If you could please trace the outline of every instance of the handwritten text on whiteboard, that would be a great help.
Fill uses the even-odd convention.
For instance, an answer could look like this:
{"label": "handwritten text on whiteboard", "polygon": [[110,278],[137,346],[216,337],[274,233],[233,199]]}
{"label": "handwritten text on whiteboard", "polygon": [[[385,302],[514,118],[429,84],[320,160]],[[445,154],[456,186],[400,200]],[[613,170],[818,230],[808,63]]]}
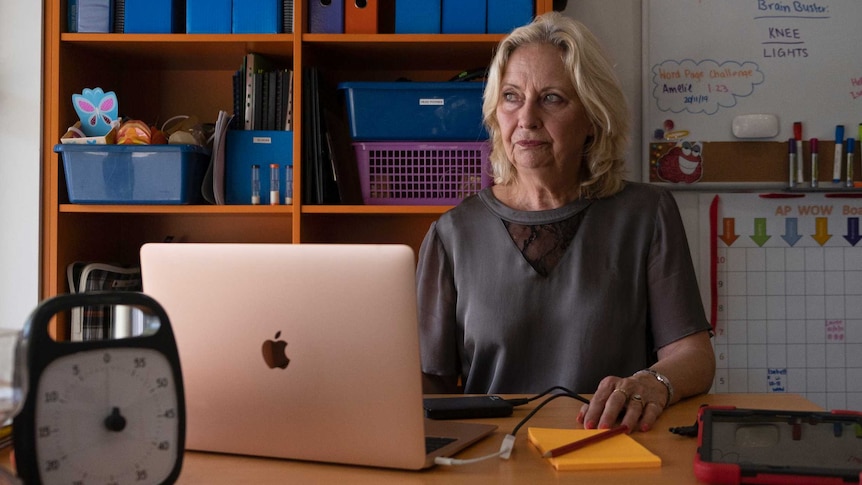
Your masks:
{"label": "handwritten text on whiteboard", "polygon": [[712,60],[695,61],[690,59],[680,61],[667,60],[653,67],[652,72],[653,94],[659,110],[676,113],[680,112],[714,114],[722,107],[731,107],[737,105],[737,98],[749,96],[754,92],[756,86],[764,82],[765,76],[756,63],[728,61],[720,63]]}

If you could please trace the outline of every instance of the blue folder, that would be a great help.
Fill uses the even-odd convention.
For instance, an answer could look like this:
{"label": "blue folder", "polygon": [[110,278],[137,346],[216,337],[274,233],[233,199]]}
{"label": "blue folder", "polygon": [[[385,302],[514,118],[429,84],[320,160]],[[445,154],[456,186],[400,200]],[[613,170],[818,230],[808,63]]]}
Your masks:
{"label": "blue folder", "polygon": [[442,7],[442,33],[486,33],[486,0],[443,0]]}
{"label": "blue folder", "polygon": [[487,33],[508,33],[515,28],[527,24],[532,20],[533,12],[533,0],[489,0],[487,6]]}
{"label": "blue folder", "polygon": [[186,33],[231,33],[232,25],[232,18],[231,14],[232,6],[232,0],[186,0]]}
{"label": "blue folder", "polygon": [[283,6],[281,0],[245,0],[241,2],[234,1],[232,9],[232,33],[281,33],[282,25],[282,16]]}
{"label": "blue folder", "polygon": [[184,12],[184,2],[177,0],[125,0],[124,33],[179,33],[183,32],[185,25],[183,16]]}
{"label": "blue folder", "polygon": [[441,29],[441,0],[395,0],[395,33],[440,33]]}
{"label": "blue folder", "polygon": [[68,5],[68,28],[69,32],[111,33],[113,29],[113,2],[110,0],[69,0]]}
{"label": "blue folder", "polygon": [[344,18],[345,12],[344,8],[345,0],[309,0],[308,4],[309,10],[309,32],[314,33],[344,33]]}

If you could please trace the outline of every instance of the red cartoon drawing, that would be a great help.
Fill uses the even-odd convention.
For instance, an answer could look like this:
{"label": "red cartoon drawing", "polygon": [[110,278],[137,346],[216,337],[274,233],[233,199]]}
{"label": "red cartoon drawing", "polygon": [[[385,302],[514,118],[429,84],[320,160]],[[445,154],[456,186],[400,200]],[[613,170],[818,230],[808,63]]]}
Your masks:
{"label": "red cartoon drawing", "polygon": [[663,181],[675,183],[694,183],[701,179],[703,172],[703,162],[701,154],[701,145],[695,142],[681,141],[669,150],[656,161],[656,174]]}

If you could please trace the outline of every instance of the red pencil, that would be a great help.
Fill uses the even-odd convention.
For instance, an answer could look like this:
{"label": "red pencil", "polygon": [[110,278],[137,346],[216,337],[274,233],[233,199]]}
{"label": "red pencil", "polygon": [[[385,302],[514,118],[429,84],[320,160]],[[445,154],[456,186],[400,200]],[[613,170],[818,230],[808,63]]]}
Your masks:
{"label": "red pencil", "polygon": [[619,434],[626,433],[629,429],[625,424],[617,427],[565,445],[555,448],[544,453],[543,457],[547,458],[560,456],[585,447],[598,442],[603,441]]}

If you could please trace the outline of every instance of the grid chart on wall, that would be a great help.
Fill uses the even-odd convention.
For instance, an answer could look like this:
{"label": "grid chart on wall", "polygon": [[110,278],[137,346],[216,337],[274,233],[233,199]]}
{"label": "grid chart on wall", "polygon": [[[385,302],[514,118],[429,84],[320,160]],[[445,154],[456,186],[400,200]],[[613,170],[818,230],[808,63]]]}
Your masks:
{"label": "grid chart on wall", "polygon": [[[798,393],[827,409],[862,409],[862,247],[859,220],[862,215],[862,199],[808,193],[767,197],[762,194],[725,194],[701,196],[701,261],[702,274],[709,274],[715,300],[705,295],[707,312],[715,315],[713,343],[716,355],[716,373],[712,393]],[[714,203],[716,208],[711,217],[709,209]]]}

